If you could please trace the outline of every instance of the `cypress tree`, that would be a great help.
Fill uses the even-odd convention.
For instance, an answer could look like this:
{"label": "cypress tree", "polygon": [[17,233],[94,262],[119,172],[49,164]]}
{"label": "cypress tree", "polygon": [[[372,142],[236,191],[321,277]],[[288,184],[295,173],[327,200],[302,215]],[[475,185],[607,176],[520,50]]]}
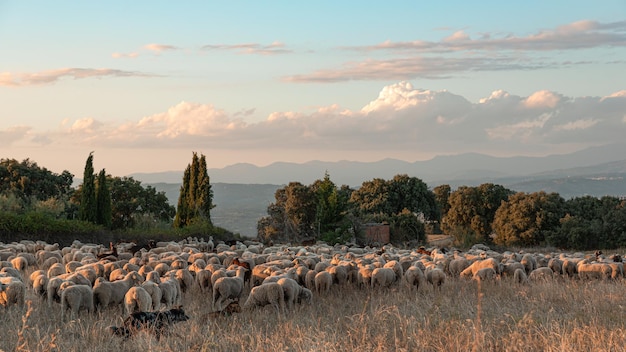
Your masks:
{"label": "cypress tree", "polygon": [[93,164],[93,152],[91,152],[88,157],[85,165],[81,195],[81,201],[79,211],[79,219],[82,220],[96,223],[97,217],[97,210],[95,186],[95,178]]}
{"label": "cypress tree", "polygon": [[196,197],[198,204],[200,215],[204,217],[211,224],[210,210],[216,206],[212,203],[213,197],[213,192],[212,187],[210,184],[210,180],[207,169],[205,156],[201,155],[199,162],[199,166],[198,170],[200,174],[198,178],[198,192]]}
{"label": "cypress tree", "polygon": [[105,169],[102,169],[98,175],[96,191],[97,217],[97,224],[103,225],[105,228],[110,228],[112,223],[112,213],[111,196],[107,182],[106,174]]}
{"label": "cypress tree", "polygon": [[188,203],[187,197],[189,189],[190,171],[190,166],[186,167],[183,177],[183,182],[181,186],[180,191],[179,197],[177,205],[177,209],[174,221],[174,227],[179,228],[183,227],[187,224],[189,216]]}
{"label": "cypress tree", "polygon": [[191,222],[195,218],[201,218],[211,224],[210,211],[214,206],[212,202],[213,198],[213,193],[206,165],[206,158],[202,154],[200,158],[194,151],[192,161],[185,170],[177,206],[177,210],[174,222],[174,227],[183,227]]}

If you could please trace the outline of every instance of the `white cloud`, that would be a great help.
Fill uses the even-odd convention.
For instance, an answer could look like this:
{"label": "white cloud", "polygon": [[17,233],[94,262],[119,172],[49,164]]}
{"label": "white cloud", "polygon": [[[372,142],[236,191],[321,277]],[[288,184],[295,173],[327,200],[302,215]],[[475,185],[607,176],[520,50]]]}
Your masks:
{"label": "white cloud", "polygon": [[271,150],[277,153],[315,150],[333,152],[337,155],[359,151],[366,152],[386,153],[391,156],[412,151],[438,153],[462,150],[480,152],[524,154],[524,150],[561,150],[563,145],[591,146],[600,143],[621,142],[626,134],[626,96],[614,93],[611,98],[591,97],[573,98],[547,91],[536,92],[526,97],[513,95],[502,90],[496,91],[478,103],[472,103],[463,97],[447,91],[434,91],[414,88],[409,82],[401,82],[382,88],[379,96],[358,110],[349,110],[336,105],[320,107],[315,112],[278,111],[268,115],[264,121],[249,123],[241,112],[229,113],[210,104],[182,102],[163,112],[118,125],[104,124],[92,118],[65,121],[59,131],[51,133],[39,132],[36,140],[54,143],[73,143],[91,148],[102,147],[110,148],[236,150],[255,152]]}

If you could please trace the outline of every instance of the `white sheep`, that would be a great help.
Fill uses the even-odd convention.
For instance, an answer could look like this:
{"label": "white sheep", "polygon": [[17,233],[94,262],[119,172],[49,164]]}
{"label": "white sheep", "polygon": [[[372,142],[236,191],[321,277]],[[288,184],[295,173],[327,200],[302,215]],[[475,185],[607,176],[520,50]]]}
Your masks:
{"label": "white sheep", "polygon": [[182,294],[178,280],[174,277],[169,277],[162,280],[158,283],[158,285],[161,291],[161,301],[167,309],[180,304],[182,299]]}
{"label": "white sheep", "polygon": [[64,321],[64,315],[67,309],[71,309],[71,313],[70,319],[73,319],[81,309],[85,309],[88,313],[92,313],[94,311],[93,292],[92,287],[87,285],[79,285],[67,280],[66,282],[62,283],[60,287],[61,297],[61,321]]}
{"label": "white sheep", "polygon": [[553,270],[551,268],[547,267],[539,267],[530,272],[529,276],[528,274],[528,279],[532,281],[542,281],[551,280],[553,279],[555,274]]}
{"label": "white sheep", "polygon": [[10,277],[0,277],[0,304],[6,308],[16,305],[21,309],[23,308],[25,303],[26,289],[26,285],[20,280],[16,278]]}
{"label": "white sheep", "polygon": [[477,271],[474,275],[472,279],[476,281],[485,282],[493,282],[497,279],[497,274],[495,270],[490,267],[486,267],[488,268],[482,268]]}
{"label": "white sheep", "polygon": [[277,283],[283,288],[284,292],[284,298],[288,308],[291,311],[294,307],[296,302],[303,299],[311,303],[312,298],[311,291],[305,288],[298,284],[298,282],[293,279],[289,278],[281,278]]}
{"label": "white sheep", "polygon": [[418,292],[420,287],[425,287],[423,286],[426,282],[426,278],[423,272],[419,267],[415,266],[411,266],[404,272],[404,276],[405,281],[411,290],[415,287],[417,287]]}
{"label": "white sheep", "polygon": [[318,294],[326,294],[330,291],[333,281],[332,274],[326,270],[319,272],[314,276],[315,289]]}
{"label": "white sheep", "polygon": [[497,274],[501,274],[501,266],[495,259],[490,257],[482,260],[478,260],[474,262],[464,270],[463,270],[459,276],[467,278],[472,278],[478,270],[484,268],[489,267],[495,270]]}
{"label": "white sheep", "polygon": [[141,284],[141,286],[150,294],[152,301],[152,306],[153,310],[159,310],[160,308],[162,297],[162,293],[161,289],[158,284],[152,281],[146,281]]}
{"label": "white sheep", "polygon": [[96,309],[100,309],[105,308],[111,305],[118,305],[123,308],[122,305],[126,293],[130,288],[143,282],[143,278],[136,272],[132,272],[127,274],[123,280],[119,280],[112,282],[100,277],[97,279],[93,287],[94,297],[94,302]]}
{"label": "white sheep", "polygon": [[446,276],[443,270],[439,268],[435,267],[431,267],[426,269],[426,273],[425,274],[427,282],[431,284],[436,288],[441,289],[441,286],[445,283],[446,277]]}
{"label": "white sheep", "polygon": [[21,256],[17,256],[10,261],[13,267],[19,271],[21,272],[25,272],[28,267],[28,262],[26,258]]}
{"label": "white sheep", "polygon": [[252,288],[243,308],[248,310],[257,307],[262,307],[268,305],[272,305],[276,310],[279,315],[285,313],[285,304],[284,289],[280,284],[272,282],[273,283],[266,283]]}
{"label": "white sheep", "polygon": [[211,277],[212,275],[211,271],[204,269],[200,269],[195,272],[195,277],[196,285],[200,288],[201,292],[205,293],[211,291],[212,291]]}
{"label": "white sheep", "polygon": [[372,273],[371,278],[371,287],[374,288],[377,284],[383,287],[388,287],[392,285],[396,280],[396,274],[392,268],[387,268],[381,267],[383,268],[375,268]]}
{"label": "white sheep", "polygon": [[528,253],[524,254],[520,262],[525,268],[527,275],[530,275],[531,272],[537,268],[537,262],[535,258],[532,254]]}
{"label": "white sheep", "polygon": [[525,274],[525,269],[521,268],[517,268],[514,272],[513,277],[514,282],[520,284],[525,284],[528,280],[526,273]]}
{"label": "white sheep", "polygon": [[124,303],[126,314],[129,315],[135,312],[145,312],[150,311],[153,305],[152,298],[145,288],[141,286],[132,286],[126,293],[124,297]]}
{"label": "white sheep", "polygon": [[213,285],[213,296],[212,303],[214,309],[221,310],[225,301],[229,299],[238,300],[243,292],[245,271],[248,270],[240,266],[236,272],[236,277],[220,277]]}
{"label": "white sheep", "polygon": [[305,276],[304,283],[305,287],[306,287],[311,290],[316,290],[315,278],[318,272],[313,269],[309,269],[306,274]]}

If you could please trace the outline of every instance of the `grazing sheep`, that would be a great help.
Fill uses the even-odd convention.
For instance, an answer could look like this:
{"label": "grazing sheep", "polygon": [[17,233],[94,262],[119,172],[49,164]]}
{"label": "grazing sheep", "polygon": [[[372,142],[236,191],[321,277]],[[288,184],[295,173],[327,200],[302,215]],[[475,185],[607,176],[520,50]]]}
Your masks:
{"label": "grazing sheep", "polygon": [[64,315],[67,309],[71,309],[70,319],[73,319],[81,309],[85,309],[88,313],[92,313],[94,311],[93,292],[91,286],[74,284],[72,281],[66,281],[60,285],[61,299],[61,321],[64,321]]}
{"label": "grazing sheep", "polygon": [[423,286],[426,282],[426,278],[423,272],[419,267],[415,266],[410,266],[404,273],[404,278],[411,291],[415,286],[419,292],[419,287],[425,287]]}
{"label": "grazing sheep", "polygon": [[578,263],[577,267],[578,275],[580,279],[607,279],[611,278],[613,272],[612,268],[608,265],[604,263],[590,263],[589,264],[587,260],[583,260]]}
{"label": "grazing sheep", "polygon": [[562,270],[564,275],[566,275],[571,278],[574,277],[578,277],[577,260],[573,259],[564,259],[562,263]]}
{"label": "grazing sheep", "polygon": [[402,266],[399,262],[395,260],[391,260],[384,264],[384,268],[392,268],[395,274],[396,280],[398,280],[403,277],[404,273]]}
{"label": "grazing sheep", "polygon": [[372,276],[373,270],[376,268],[372,265],[366,265],[368,266],[363,266],[358,269],[357,274],[357,283],[359,287],[370,287],[371,285],[372,280]]}
{"label": "grazing sheep", "polygon": [[311,290],[316,290],[315,278],[318,272],[312,269],[309,269],[306,274],[305,276],[304,283],[305,287],[306,287]]}
{"label": "grazing sheep", "polygon": [[203,293],[209,292],[212,291],[212,287],[211,278],[212,274],[210,270],[201,269],[196,271],[196,273],[195,280],[197,285]]}
{"label": "grazing sheep", "polygon": [[46,274],[43,270],[37,270],[32,273],[29,277],[29,281],[33,289],[34,294],[39,297],[44,298],[46,297],[47,288],[49,279]]}
{"label": "grazing sheep", "polygon": [[503,266],[502,275],[508,277],[513,277],[516,270],[519,269],[523,270],[525,273],[525,267],[519,262],[510,260],[503,264]]}
{"label": "grazing sheep", "polygon": [[26,285],[20,280],[12,277],[0,277],[0,304],[6,308],[16,305],[21,309],[25,306]]}
{"label": "grazing sheep", "polygon": [[180,305],[182,298],[182,292],[178,281],[175,277],[171,277],[167,279],[162,281],[158,285],[161,290],[161,301],[167,309],[177,305]]}
{"label": "grazing sheep", "polygon": [[329,292],[333,282],[332,274],[330,272],[326,271],[321,271],[315,275],[314,280],[315,285],[315,289],[318,294],[325,294]]}
{"label": "grazing sheep", "polygon": [[159,310],[160,308],[162,297],[162,293],[161,289],[158,284],[152,281],[146,281],[141,284],[141,285],[148,293],[151,297],[152,301],[152,309],[155,310]]}
{"label": "grazing sheep", "polygon": [[54,277],[48,280],[48,284],[46,288],[46,296],[48,303],[48,305],[51,309],[53,302],[61,303],[61,297],[59,289],[62,283],[67,281],[63,279],[58,277]]}
{"label": "grazing sheep", "polygon": [[433,287],[440,289],[441,287],[445,282],[446,276],[443,270],[439,268],[433,267],[431,268],[427,268],[425,274],[427,282],[428,282],[433,285]]}
{"label": "grazing sheep", "polygon": [[548,267],[539,267],[530,272],[529,276],[528,274],[528,279],[531,281],[545,281],[554,279],[555,272],[550,268]]}
{"label": "grazing sheep", "polygon": [[488,268],[483,268],[477,271],[474,275],[472,279],[476,281],[485,282],[487,281],[492,282],[496,280],[497,276],[497,274],[493,268],[487,267]]}
{"label": "grazing sheep", "polygon": [[123,303],[125,294],[130,288],[143,282],[143,278],[136,272],[132,272],[127,274],[123,280],[119,280],[112,282],[107,281],[106,279],[99,277],[96,281],[93,287],[94,297],[94,304],[96,309],[100,309],[105,308],[111,305],[118,305],[123,309],[122,303]]}
{"label": "grazing sheep", "polygon": [[132,286],[126,293],[124,297],[124,303],[126,314],[130,315],[135,312],[145,311],[149,311],[153,304],[151,295],[141,286]]}
{"label": "grazing sheep", "polygon": [[461,272],[460,276],[467,278],[472,278],[478,270],[488,267],[492,268],[497,274],[501,273],[500,264],[493,258],[487,258],[485,259],[476,261],[471,264],[465,269]]}
{"label": "grazing sheep", "polygon": [[449,264],[448,265],[448,271],[452,278],[453,277],[459,277],[460,275],[470,264],[469,260],[463,257],[462,257],[455,259],[451,260]]}
{"label": "grazing sheep", "polygon": [[27,259],[21,256],[17,256],[10,261],[13,267],[14,268],[20,272],[25,272],[29,265]]}
{"label": "grazing sheep", "polygon": [[237,300],[239,299],[243,291],[245,273],[247,269],[239,267],[236,272],[236,277],[223,277],[218,279],[213,286],[213,297],[212,301],[213,307],[218,310],[222,310],[222,306],[226,300],[230,299]]}
{"label": "grazing sheep", "polygon": [[377,284],[383,287],[388,287],[392,285],[396,280],[396,275],[393,269],[389,268],[383,268],[375,268],[372,273],[371,278],[371,287],[374,288]]}
{"label": "grazing sheep", "polygon": [[537,262],[535,258],[532,254],[528,253],[525,253],[520,261],[520,263],[525,266],[524,267],[527,274],[530,278],[530,273],[537,268]]}
{"label": "grazing sheep", "polygon": [[552,258],[548,261],[548,265],[547,265],[554,273],[558,275],[562,275],[563,273],[563,263],[560,259],[556,258]]}
{"label": "grazing sheep", "polygon": [[310,290],[307,289],[298,284],[298,282],[293,279],[289,278],[281,278],[277,283],[283,288],[284,292],[284,299],[286,303],[289,310],[293,309],[297,301],[303,298],[309,302],[307,303],[311,303],[312,295],[310,294]]}
{"label": "grazing sheep", "polygon": [[513,281],[516,283],[521,284],[525,284],[528,280],[525,270],[526,269],[521,268],[517,268],[514,272],[513,277]]}
{"label": "grazing sheep", "polygon": [[266,283],[252,288],[243,308],[247,310],[268,305],[272,305],[276,310],[280,317],[280,313],[285,314],[285,300],[283,287],[277,283],[272,282],[270,283]]}

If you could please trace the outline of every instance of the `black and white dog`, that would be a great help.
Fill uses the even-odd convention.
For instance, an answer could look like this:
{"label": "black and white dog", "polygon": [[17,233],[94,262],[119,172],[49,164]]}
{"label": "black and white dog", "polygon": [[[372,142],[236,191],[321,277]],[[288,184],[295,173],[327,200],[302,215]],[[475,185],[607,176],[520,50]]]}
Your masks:
{"label": "black and white dog", "polygon": [[110,329],[113,334],[127,338],[131,336],[138,331],[143,330],[148,330],[152,332],[156,335],[157,341],[162,335],[167,333],[167,328],[173,323],[186,321],[190,318],[185,313],[182,307],[178,307],[166,311],[144,312],[139,312],[133,313],[125,319],[122,327],[111,326]]}

